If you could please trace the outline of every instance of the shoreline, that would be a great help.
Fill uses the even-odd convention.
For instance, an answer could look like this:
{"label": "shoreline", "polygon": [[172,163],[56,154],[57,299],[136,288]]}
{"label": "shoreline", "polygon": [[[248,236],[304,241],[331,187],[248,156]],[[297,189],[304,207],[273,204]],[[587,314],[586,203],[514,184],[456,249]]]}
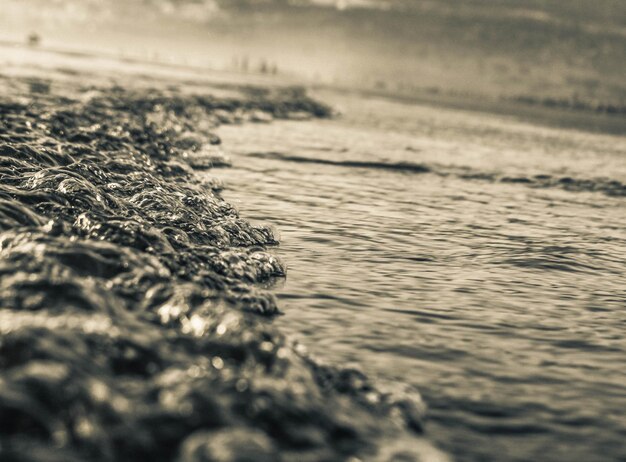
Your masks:
{"label": "shoreline", "polygon": [[480,113],[514,118],[520,121],[531,123],[535,125],[556,128],[573,129],[587,132],[622,136],[626,134],[626,116],[623,112],[613,114],[598,112],[592,110],[543,105],[539,103],[526,103],[522,101],[523,96],[517,97],[518,101],[514,98],[490,98],[477,95],[458,95],[442,92],[435,92],[424,90],[410,95],[391,93],[382,91],[353,89],[319,85],[312,88],[313,93],[343,93],[368,98],[380,98],[402,104],[413,105],[425,105],[437,108],[449,109]]}
{"label": "shoreline", "polygon": [[[243,73],[198,66],[152,61],[136,57],[121,57],[111,53],[61,49],[57,48],[32,48],[22,43],[9,40],[0,41],[0,47],[7,49],[19,49],[25,52],[38,54],[43,53],[72,59],[74,65],[89,60],[101,60],[111,63],[101,65],[109,69],[114,62],[129,67],[125,72],[133,73],[138,72],[133,66],[153,70],[157,76],[177,79],[186,78],[191,82],[202,82],[217,86],[226,81],[232,82],[226,87],[231,87],[235,84],[243,86],[261,86],[269,88],[281,88],[301,85],[308,88],[311,92],[326,92],[358,95],[362,97],[384,98],[393,101],[406,104],[419,104],[448,109],[453,109],[511,117],[538,125],[617,135],[626,135],[626,107],[617,104],[546,98],[538,99],[526,94],[493,96],[467,93],[459,93],[437,88],[421,88],[409,93],[345,86],[340,84],[334,85],[309,82],[304,83],[290,75],[270,76],[252,72]],[[58,72],[64,72],[63,66],[50,69]],[[88,68],[94,63],[86,63]]]}
{"label": "shoreline", "polygon": [[0,270],[2,274],[0,368],[0,411],[12,425],[0,427],[0,455],[10,458],[28,457],[32,460],[74,461],[175,460],[182,462],[209,460],[221,454],[232,454],[226,460],[344,460],[353,457],[384,461],[401,454],[404,460],[447,460],[422,436],[423,405],[380,392],[360,371],[318,364],[262,318],[279,313],[274,296],[258,284],[285,276],[285,268],[268,250],[278,243],[269,227],[249,225],[220,195],[220,181],[201,182],[193,170],[227,165],[217,137],[211,132],[219,123],[328,115],[330,111],[298,90],[241,94],[239,98],[219,98],[204,94],[189,94],[173,86],[114,86],[73,81],[34,81],[12,78],[2,83],[2,137],[0,141]]}

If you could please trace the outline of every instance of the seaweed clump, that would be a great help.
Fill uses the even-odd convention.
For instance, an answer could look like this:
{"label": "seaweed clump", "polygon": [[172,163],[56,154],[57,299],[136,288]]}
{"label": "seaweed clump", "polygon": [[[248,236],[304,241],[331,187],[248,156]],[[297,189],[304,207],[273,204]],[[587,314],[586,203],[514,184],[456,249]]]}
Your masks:
{"label": "seaweed clump", "polygon": [[327,110],[298,93],[293,101],[262,96],[227,100],[181,94],[174,90],[136,90],[117,88],[94,88],[64,96],[36,91],[24,98],[2,96],[0,103],[0,458],[4,461],[70,462],[75,461],[319,461],[377,457],[386,441],[407,437],[411,442],[421,430],[421,406],[378,393],[360,372],[319,366],[265,320],[278,312],[275,298],[262,285],[284,275],[284,266],[266,250],[278,242],[271,228],[249,224],[219,195],[220,183],[195,177],[192,166],[210,168],[227,164],[212,127],[259,110],[283,118],[295,109],[324,117]]}

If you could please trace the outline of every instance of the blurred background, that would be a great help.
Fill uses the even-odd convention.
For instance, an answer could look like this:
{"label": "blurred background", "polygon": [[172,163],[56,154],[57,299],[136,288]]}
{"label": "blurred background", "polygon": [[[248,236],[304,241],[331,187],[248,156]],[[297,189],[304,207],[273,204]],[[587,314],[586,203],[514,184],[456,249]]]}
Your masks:
{"label": "blurred background", "polygon": [[317,84],[363,89],[408,97],[427,94],[511,99],[536,104],[599,109],[603,112],[622,111],[626,101],[626,5],[622,0],[185,0],[1,0],[0,39],[6,42],[30,43],[34,46],[101,53],[124,58],[291,78]]}

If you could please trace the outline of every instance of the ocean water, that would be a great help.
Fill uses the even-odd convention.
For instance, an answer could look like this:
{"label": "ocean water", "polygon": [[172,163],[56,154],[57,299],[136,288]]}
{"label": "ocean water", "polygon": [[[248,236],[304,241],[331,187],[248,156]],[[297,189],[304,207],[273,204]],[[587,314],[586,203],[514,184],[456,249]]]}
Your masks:
{"label": "ocean water", "polygon": [[274,252],[288,265],[287,277],[274,287],[284,314],[273,323],[300,340],[315,357],[334,365],[356,364],[384,387],[407,386],[419,391],[429,408],[426,436],[459,461],[613,461],[626,460],[626,138],[544,126],[507,117],[325,93],[324,98],[343,111],[337,120],[223,126],[217,131],[232,156],[233,168],[209,173],[225,181],[224,199],[236,205],[244,219],[277,227],[282,242]]}

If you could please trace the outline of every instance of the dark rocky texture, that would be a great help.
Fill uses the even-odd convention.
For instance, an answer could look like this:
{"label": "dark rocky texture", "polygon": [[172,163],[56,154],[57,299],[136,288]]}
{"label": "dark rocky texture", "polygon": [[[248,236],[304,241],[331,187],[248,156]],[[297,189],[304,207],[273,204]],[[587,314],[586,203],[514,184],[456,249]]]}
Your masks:
{"label": "dark rocky texture", "polygon": [[0,459],[4,461],[70,462],[75,461],[317,461],[393,458],[397,446],[403,460],[420,439],[422,410],[418,403],[378,393],[360,372],[318,365],[273,327],[267,318],[279,312],[273,295],[260,286],[284,275],[284,266],[265,249],[278,243],[271,228],[248,224],[219,194],[219,181],[200,182],[190,166],[206,168],[225,164],[217,137],[209,131],[217,124],[259,118],[259,111],[279,119],[295,112],[327,117],[329,110],[297,91],[273,95],[262,92],[231,100],[182,94],[176,90],[136,90],[94,87],[78,90],[66,85],[55,94],[55,84],[23,81],[24,92],[0,97]]}

